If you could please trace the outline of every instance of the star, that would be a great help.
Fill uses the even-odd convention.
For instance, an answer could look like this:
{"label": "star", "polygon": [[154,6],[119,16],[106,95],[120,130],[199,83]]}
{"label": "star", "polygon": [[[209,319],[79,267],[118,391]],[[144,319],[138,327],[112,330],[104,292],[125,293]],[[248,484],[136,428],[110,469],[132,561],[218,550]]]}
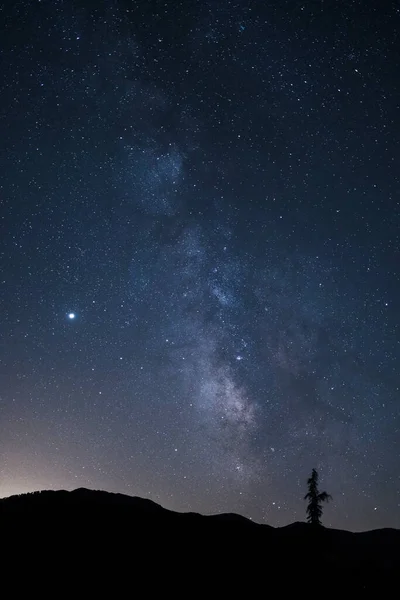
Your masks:
{"label": "star", "polygon": [[[334,41],[342,20],[358,21],[349,2],[338,15],[333,6],[324,7],[324,41],[314,44],[319,21],[310,22],[308,9],[292,11],[287,3],[256,3],[251,14],[244,10],[245,2],[229,3],[231,10],[190,10],[190,3],[167,3],[168,17],[159,21],[156,8],[126,12],[124,2],[115,2],[107,15],[91,10],[92,2],[48,3],[38,2],[51,35],[37,40],[36,20],[29,17],[32,2],[11,3],[7,18],[13,35],[5,41],[8,51],[8,96],[0,95],[2,137],[13,141],[2,168],[2,196],[10,203],[2,248],[5,258],[0,284],[6,303],[2,324],[8,343],[2,366],[9,373],[2,391],[2,423],[9,433],[0,437],[2,473],[0,496],[43,486],[68,487],[73,483],[139,495],[147,490],[169,508],[210,512],[218,507],[261,519],[265,508],[271,525],[278,526],[306,516],[303,498],[308,475],[315,465],[335,501],[327,509],[331,526],[361,530],[381,526],[400,527],[396,481],[400,466],[396,444],[400,414],[397,373],[400,356],[396,302],[400,289],[396,252],[396,143],[400,133],[393,97],[400,89],[394,27],[384,10],[377,23],[373,2],[363,3],[363,35],[356,45],[349,29],[342,31],[340,49]],[[27,415],[48,428],[48,435],[38,436]],[[382,39],[384,59],[370,50]],[[277,44],[271,24],[282,20]],[[174,35],[178,19],[182,35]],[[291,31],[305,31],[298,39]]]}

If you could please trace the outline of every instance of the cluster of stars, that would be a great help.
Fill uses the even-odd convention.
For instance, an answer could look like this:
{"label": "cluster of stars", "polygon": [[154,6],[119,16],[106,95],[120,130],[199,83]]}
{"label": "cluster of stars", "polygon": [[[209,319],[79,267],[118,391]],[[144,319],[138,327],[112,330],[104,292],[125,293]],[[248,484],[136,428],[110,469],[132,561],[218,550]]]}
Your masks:
{"label": "cluster of stars", "polygon": [[1,138],[7,146],[1,185],[4,233],[1,237],[4,358],[0,442],[2,495],[31,489],[88,486],[151,497],[171,508],[207,512],[236,511],[277,526],[303,518],[304,480],[316,466],[336,501],[326,508],[327,524],[356,529],[399,525],[398,460],[399,419],[397,370],[399,362],[398,276],[398,119],[396,101],[398,70],[394,7],[382,7],[377,21],[376,2],[354,2],[337,11],[325,3],[306,3],[296,9],[291,2],[260,3],[250,9],[247,2],[167,4],[116,1],[111,6],[20,1],[6,11],[0,44],[5,61],[0,103]]}

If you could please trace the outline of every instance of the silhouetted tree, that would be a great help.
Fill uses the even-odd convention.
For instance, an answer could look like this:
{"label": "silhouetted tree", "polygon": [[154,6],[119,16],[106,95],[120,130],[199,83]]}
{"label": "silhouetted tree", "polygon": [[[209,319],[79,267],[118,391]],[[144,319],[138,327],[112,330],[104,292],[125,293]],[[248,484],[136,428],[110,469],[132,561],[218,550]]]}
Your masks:
{"label": "silhouetted tree", "polygon": [[307,481],[308,488],[308,492],[305,496],[304,499],[309,501],[307,508],[307,521],[313,525],[321,525],[321,517],[323,512],[322,505],[323,502],[329,502],[332,497],[326,492],[319,492],[318,485],[318,473],[316,469],[313,469],[311,476]]}

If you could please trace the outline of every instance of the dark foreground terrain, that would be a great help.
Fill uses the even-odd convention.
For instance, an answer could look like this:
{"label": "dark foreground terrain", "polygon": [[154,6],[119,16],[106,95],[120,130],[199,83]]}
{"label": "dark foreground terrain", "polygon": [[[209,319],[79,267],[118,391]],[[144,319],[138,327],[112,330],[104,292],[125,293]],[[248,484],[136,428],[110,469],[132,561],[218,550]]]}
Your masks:
{"label": "dark foreground terrain", "polygon": [[99,491],[79,489],[72,492],[60,491],[38,492],[0,500],[0,539],[3,552],[3,580],[13,577],[15,593],[23,588],[55,597],[73,596],[128,596],[145,597],[173,595],[192,597],[223,595],[268,597],[286,591],[332,596],[357,591],[396,591],[400,577],[400,530],[387,529],[356,533],[296,523],[280,529],[258,524],[237,515],[204,516],[193,513],[176,513],[165,509],[150,500]]}

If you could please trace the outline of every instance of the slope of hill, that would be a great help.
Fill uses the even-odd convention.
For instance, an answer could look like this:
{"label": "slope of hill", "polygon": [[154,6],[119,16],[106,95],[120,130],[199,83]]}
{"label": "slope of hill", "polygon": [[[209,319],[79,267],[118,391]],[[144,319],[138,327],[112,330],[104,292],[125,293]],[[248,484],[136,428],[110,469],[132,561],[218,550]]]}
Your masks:
{"label": "slope of hill", "polygon": [[267,585],[302,591],[314,580],[328,586],[329,590],[365,591],[375,589],[381,591],[392,584],[400,571],[400,530],[388,529],[359,533],[312,527],[304,523],[297,523],[281,528],[258,524],[239,515],[229,514],[206,516],[194,513],[178,513],[170,511],[147,499],[80,488],[74,491],[42,491],[0,500],[0,527],[2,543],[9,553],[18,552],[21,562],[21,549],[31,560],[36,557],[48,564],[57,556],[58,566],[72,560],[77,570],[85,564],[86,573],[95,567],[97,574],[101,564],[105,574],[135,567],[136,578],[144,578],[154,586],[163,572],[162,582],[173,576],[174,588],[189,579],[197,585],[212,585],[214,589],[248,592]]}

